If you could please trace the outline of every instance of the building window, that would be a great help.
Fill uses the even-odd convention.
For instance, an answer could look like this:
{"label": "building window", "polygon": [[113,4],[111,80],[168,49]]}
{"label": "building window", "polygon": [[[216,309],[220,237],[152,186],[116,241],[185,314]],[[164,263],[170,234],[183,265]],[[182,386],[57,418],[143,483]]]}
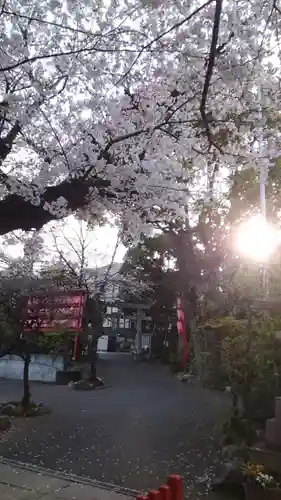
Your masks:
{"label": "building window", "polygon": [[119,320],[119,327],[121,328],[130,329],[131,327],[131,322],[129,318],[125,318],[121,317]]}
{"label": "building window", "polygon": [[110,322],[108,318],[104,318],[103,323],[103,327],[107,328],[111,327],[111,320]]}
{"label": "building window", "polygon": [[130,329],[130,326],[131,322],[129,318],[126,318],[125,321],[125,325],[124,325],[126,329]]}

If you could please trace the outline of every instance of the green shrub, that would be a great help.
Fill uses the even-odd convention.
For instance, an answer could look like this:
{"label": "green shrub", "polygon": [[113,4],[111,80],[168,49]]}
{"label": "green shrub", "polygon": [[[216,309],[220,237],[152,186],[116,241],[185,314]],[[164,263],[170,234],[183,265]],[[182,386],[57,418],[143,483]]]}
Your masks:
{"label": "green shrub", "polygon": [[227,317],[215,318],[208,321],[200,326],[207,330],[211,330],[217,333],[220,338],[223,338],[227,336],[235,336],[241,334],[246,333],[247,327],[247,321],[235,318],[230,316],[225,316]]}

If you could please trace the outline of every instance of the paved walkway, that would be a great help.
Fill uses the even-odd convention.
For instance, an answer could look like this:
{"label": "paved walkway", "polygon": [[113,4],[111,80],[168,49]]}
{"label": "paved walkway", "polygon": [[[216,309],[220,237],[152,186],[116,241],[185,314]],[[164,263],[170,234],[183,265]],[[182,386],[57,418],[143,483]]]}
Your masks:
{"label": "paved walkway", "polygon": [[[175,473],[183,476],[186,490],[191,489],[200,490],[209,484],[220,463],[220,427],[228,409],[229,399],[227,394],[203,389],[181,383],[170,375],[166,367],[147,363],[134,363],[130,355],[109,354],[99,362],[98,372],[110,387],[101,391],[86,392],[72,391],[68,387],[37,384],[32,384],[32,394],[35,401],[42,401],[52,409],[52,414],[32,419],[16,419],[12,429],[0,441],[0,456],[25,463],[79,476],[136,490],[146,491],[164,483],[169,475]],[[0,401],[20,399],[22,393],[22,382],[0,381]]]}
{"label": "paved walkway", "polygon": [[[0,458],[0,499],[3,500],[135,500],[138,491],[128,490],[104,484],[102,485],[96,481],[86,480],[82,477],[58,474],[50,470],[30,465],[29,466]],[[185,491],[183,496],[187,500],[203,500],[202,496]],[[218,495],[210,492],[205,499],[208,500],[226,500],[224,496]]]}
{"label": "paved walkway", "polygon": [[133,500],[132,496],[126,495],[112,489],[101,488],[94,483],[90,484],[86,484],[75,477],[71,480],[65,477],[52,474],[47,471],[40,471],[32,470],[6,463],[0,463],[0,496],[1,500],[78,500]]}

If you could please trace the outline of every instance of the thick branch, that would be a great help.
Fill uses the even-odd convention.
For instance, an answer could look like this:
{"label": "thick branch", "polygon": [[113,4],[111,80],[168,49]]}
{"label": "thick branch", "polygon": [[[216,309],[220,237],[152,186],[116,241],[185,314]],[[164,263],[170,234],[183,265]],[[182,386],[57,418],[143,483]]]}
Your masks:
{"label": "thick branch", "polygon": [[94,45],[89,47],[82,48],[65,51],[60,51],[52,53],[48,53],[39,55],[35,55],[31,57],[26,57],[16,62],[4,67],[0,67],[0,73],[7,72],[22,66],[28,63],[30,64],[38,61],[39,60],[46,60],[54,58],[57,58],[65,56],[77,55],[83,53],[99,52],[104,53],[117,53],[115,52],[123,53],[121,52],[128,53],[135,52],[134,50],[128,49],[120,49],[112,48],[114,49],[106,48],[98,48]]}
{"label": "thick branch", "polygon": [[60,218],[43,208],[45,203],[50,203],[55,202],[61,197],[65,198],[67,202],[67,207],[70,212],[77,210],[87,204],[87,200],[90,188],[96,187],[100,196],[105,197],[115,196],[108,189],[111,182],[100,179],[90,181],[83,181],[79,179],[65,180],[57,186],[51,186],[47,188],[41,198],[41,203],[39,206],[33,205],[30,201],[26,201],[20,196],[16,194],[9,195],[0,202],[0,236],[12,231],[20,229],[26,231],[33,229],[39,230],[47,223],[58,218]]}
{"label": "thick branch", "polygon": [[[47,187],[44,192],[40,197],[40,204],[35,205],[18,194],[10,194],[0,201],[0,235],[20,229],[26,231],[41,229],[45,224],[53,220],[57,220],[68,214],[86,206],[97,192],[100,198],[115,199],[118,194],[118,190],[112,189],[110,180],[101,179],[97,177],[93,177],[93,172],[94,168],[85,152],[84,155],[90,166],[86,171],[82,178],[68,178],[57,185]],[[113,146],[121,142],[125,143],[129,139],[137,139],[139,136],[152,133],[164,126],[169,125],[169,120],[174,113],[172,108],[162,122],[154,126],[153,130],[149,127],[135,130],[126,134],[111,138],[103,149],[93,135],[91,135],[92,142],[96,147],[101,150],[97,160],[104,159],[107,164],[114,164],[115,160],[110,151]],[[49,211],[48,207],[62,198],[67,201],[64,214],[58,215]],[[119,193],[123,192],[130,198],[138,193],[132,186],[128,187],[125,182],[125,186],[120,186]],[[0,171],[0,180],[9,190],[11,183],[11,179],[6,179],[4,173]],[[38,196],[38,186],[30,184],[24,187],[28,190],[33,190],[36,197]],[[175,104],[179,110],[177,98],[183,94],[174,90],[173,94],[176,100]],[[144,160],[145,150],[142,150],[139,156],[141,162]],[[2,153],[0,148],[0,159],[10,152],[7,150]],[[47,156],[44,160],[50,163],[52,159]],[[39,151],[36,147],[38,153],[44,154],[44,151]],[[15,129],[14,134],[22,131]],[[135,96],[131,96],[132,101]]]}
{"label": "thick branch", "polygon": [[223,0],[216,0],[216,5],[211,43],[208,61],[204,84],[202,94],[200,106],[200,111],[203,123],[206,129],[207,139],[208,137],[209,144],[214,146],[222,152],[218,145],[214,143],[213,137],[210,128],[210,119],[206,111],[207,99],[212,77],[216,59],[218,47],[217,47],[219,32],[220,22],[222,10],[222,6]]}
{"label": "thick branch", "polygon": [[20,133],[21,129],[20,122],[16,121],[12,128],[4,138],[0,138],[0,162],[2,163],[6,158],[11,151],[14,142],[19,133]]}

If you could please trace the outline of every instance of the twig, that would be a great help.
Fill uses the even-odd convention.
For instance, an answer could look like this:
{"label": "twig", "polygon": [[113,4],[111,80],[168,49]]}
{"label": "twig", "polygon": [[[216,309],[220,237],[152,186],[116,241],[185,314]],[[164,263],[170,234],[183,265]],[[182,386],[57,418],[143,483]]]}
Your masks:
{"label": "twig", "polygon": [[100,286],[99,294],[105,293],[104,292],[105,288],[108,282],[109,275],[112,268],[117,251],[120,243],[121,235],[121,231],[118,232],[120,233],[118,233],[115,245],[111,259],[110,263],[104,277],[102,282]]}
{"label": "twig", "polygon": [[273,10],[277,10],[275,11],[281,15],[281,10],[277,5],[277,0],[274,0],[273,5]]}

